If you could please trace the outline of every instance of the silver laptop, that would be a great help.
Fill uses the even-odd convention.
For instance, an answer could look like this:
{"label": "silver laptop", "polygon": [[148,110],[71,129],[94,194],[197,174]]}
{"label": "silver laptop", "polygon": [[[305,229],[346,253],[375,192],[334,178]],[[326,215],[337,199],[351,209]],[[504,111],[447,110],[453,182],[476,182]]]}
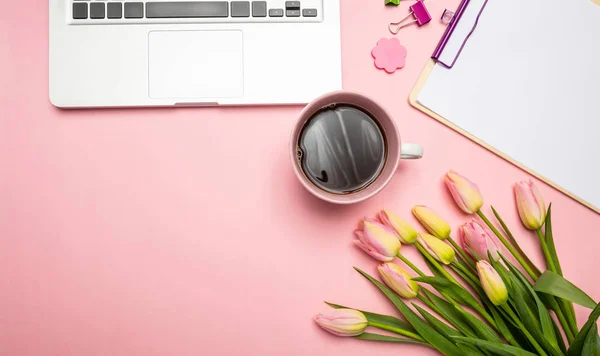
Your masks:
{"label": "silver laptop", "polygon": [[307,103],[323,93],[341,89],[340,9],[338,0],[197,1],[176,1],[50,0],[50,100],[56,106],[65,108],[92,107],[257,105],[262,104],[298,104]]}

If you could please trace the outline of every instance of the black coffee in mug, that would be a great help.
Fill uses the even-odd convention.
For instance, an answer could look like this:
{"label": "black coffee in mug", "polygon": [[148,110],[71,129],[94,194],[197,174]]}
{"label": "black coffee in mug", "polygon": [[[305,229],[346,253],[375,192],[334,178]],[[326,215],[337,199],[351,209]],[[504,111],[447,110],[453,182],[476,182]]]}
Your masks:
{"label": "black coffee in mug", "polygon": [[387,150],[385,137],[383,131],[375,119],[366,111],[354,106],[345,104],[336,104],[322,109],[313,115],[307,122],[300,134],[297,147],[301,169],[311,182],[321,189],[334,194],[349,194],[363,189],[376,180],[385,166]]}

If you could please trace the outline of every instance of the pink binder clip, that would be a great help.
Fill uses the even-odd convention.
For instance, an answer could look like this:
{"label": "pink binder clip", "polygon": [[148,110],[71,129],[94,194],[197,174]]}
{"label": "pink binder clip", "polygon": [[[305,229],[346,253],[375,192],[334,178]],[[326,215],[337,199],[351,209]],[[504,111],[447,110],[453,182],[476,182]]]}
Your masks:
{"label": "pink binder clip", "polygon": [[[410,6],[410,12],[408,15],[398,22],[390,23],[388,27],[391,33],[396,34],[404,27],[408,26],[412,24],[416,23],[421,26],[431,21],[432,18],[424,4],[423,0],[417,0],[414,4]],[[414,18],[414,20],[404,23],[403,22],[408,19],[412,15]]]}

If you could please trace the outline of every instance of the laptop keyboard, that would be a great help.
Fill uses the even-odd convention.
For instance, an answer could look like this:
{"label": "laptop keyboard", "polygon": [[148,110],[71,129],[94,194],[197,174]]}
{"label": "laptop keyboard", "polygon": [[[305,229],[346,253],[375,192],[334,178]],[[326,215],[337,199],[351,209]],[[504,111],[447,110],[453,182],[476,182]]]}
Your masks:
{"label": "laptop keyboard", "polygon": [[286,1],[281,0],[259,1],[144,1],[82,0],[72,0],[70,24],[81,24],[148,23],[177,23],[252,22],[317,22],[322,21],[322,0]]}

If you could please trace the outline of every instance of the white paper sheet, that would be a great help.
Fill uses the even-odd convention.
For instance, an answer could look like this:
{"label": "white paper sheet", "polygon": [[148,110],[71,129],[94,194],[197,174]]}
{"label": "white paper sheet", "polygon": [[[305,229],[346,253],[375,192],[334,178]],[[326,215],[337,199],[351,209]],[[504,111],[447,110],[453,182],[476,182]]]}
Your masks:
{"label": "white paper sheet", "polygon": [[531,0],[508,3],[503,0],[489,0],[477,26],[452,69],[436,64],[417,100],[422,104],[474,136],[595,207],[600,209],[600,7],[587,0]]}

